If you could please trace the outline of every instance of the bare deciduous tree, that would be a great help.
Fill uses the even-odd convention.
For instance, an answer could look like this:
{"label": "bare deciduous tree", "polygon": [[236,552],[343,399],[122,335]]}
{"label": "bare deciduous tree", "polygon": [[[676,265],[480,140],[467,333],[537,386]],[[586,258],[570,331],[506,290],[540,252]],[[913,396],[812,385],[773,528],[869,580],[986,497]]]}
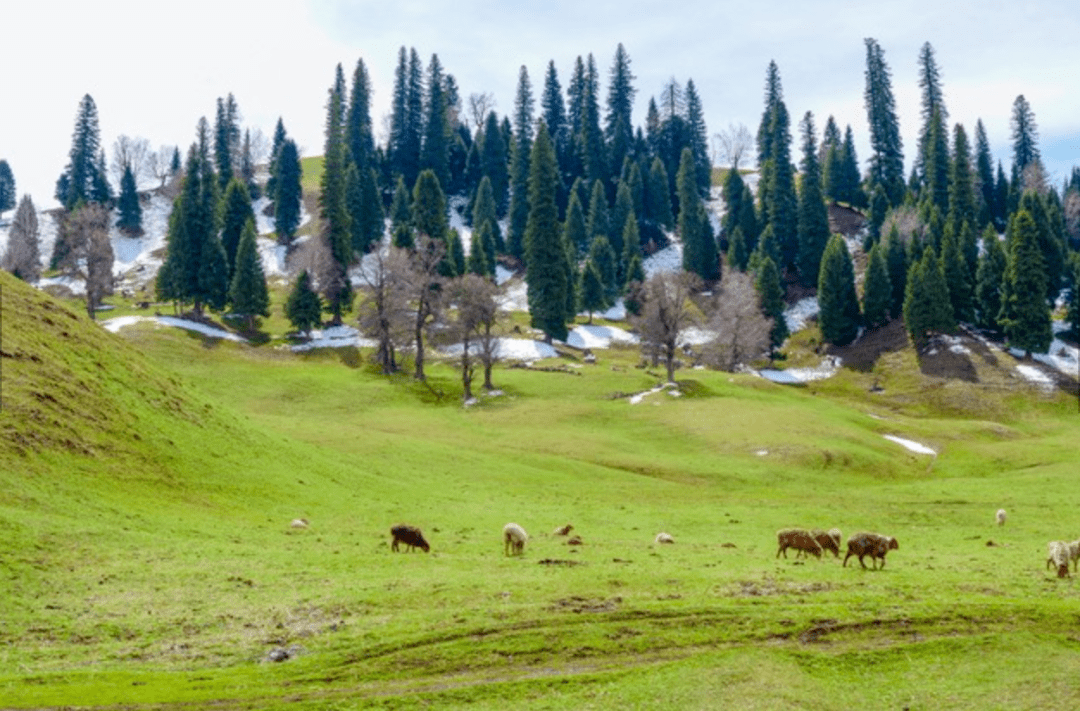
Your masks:
{"label": "bare deciduous tree", "polygon": [[702,286],[700,277],[690,272],[662,272],[653,275],[643,284],[640,297],[641,311],[634,321],[638,329],[644,355],[664,360],[668,382],[674,382],[675,360],[680,335],[690,326],[695,324],[697,311],[690,299],[691,294]]}
{"label": "bare deciduous tree", "polygon": [[489,112],[495,108],[496,102],[493,94],[489,92],[483,92],[481,93],[471,93],[468,98],[468,107],[473,129],[483,126]]}
{"label": "bare deciduous tree", "polygon": [[41,271],[39,227],[35,208],[28,193],[21,198],[10,226],[7,245],[0,267],[29,283],[35,283],[39,280]]}
{"label": "bare deciduous tree", "polygon": [[412,289],[410,297],[414,315],[413,330],[415,349],[415,368],[414,379],[425,381],[424,365],[425,361],[424,340],[425,333],[439,317],[442,305],[442,279],[439,274],[439,266],[445,253],[446,245],[445,241],[431,238],[421,233],[417,236],[415,248],[410,252],[412,271],[410,282]]}
{"label": "bare deciduous tree", "polygon": [[156,151],[151,152],[147,155],[145,164],[147,172],[159,182],[159,188],[164,188],[168,180],[173,176],[172,169],[172,157],[175,150],[175,146],[163,146]]}
{"label": "bare deciduous tree", "polygon": [[98,203],[87,203],[68,215],[62,227],[69,250],[59,265],[62,272],[69,276],[84,279],[86,286],[86,307],[89,318],[94,319],[96,310],[104,296],[113,293],[113,270],[114,254],[109,236],[109,212]]}
{"label": "bare deciduous tree", "polygon": [[251,160],[256,166],[265,165],[270,158],[271,142],[259,127],[249,130],[250,154]]}
{"label": "bare deciduous tree", "polygon": [[759,295],[755,287],[752,274],[729,269],[725,267],[720,290],[713,298],[713,306],[710,310],[708,330],[716,334],[714,339],[705,345],[702,358],[709,366],[730,372],[768,353],[772,322],[762,314]]}
{"label": "bare deciduous tree", "polygon": [[1040,160],[1032,160],[1023,170],[1021,176],[1021,182],[1024,191],[1032,190],[1045,197],[1050,188],[1047,172]]}
{"label": "bare deciduous tree", "polygon": [[411,313],[408,301],[409,290],[408,285],[411,269],[408,252],[390,245],[387,249],[377,249],[365,257],[360,272],[362,282],[360,302],[358,306],[358,322],[361,332],[377,341],[376,357],[383,374],[390,374],[398,371],[397,354],[398,346],[409,342],[411,335]]}
{"label": "bare deciduous tree", "polygon": [[754,144],[754,137],[746,125],[740,123],[738,126],[731,124],[725,129],[714,135],[714,164],[725,164],[736,170],[742,158]]}
{"label": "bare deciduous tree", "polygon": [[912,205],[902,205],[888,212],[881,227],[881,234],[883,239],[889,235],[895,227],[901,239],[905,244],[910,241],[913,234],[922,235],[924,228],[916,207]]}
{"label": "bare deciduous tree", "polygon": [[136,187],[140,185],[142,177],[148,172],[148,162],[149,156],[153,155],[148,139],[119,135],[113,145],[113,160],[111,171],[115,184],[120,185],[125,169],[129,167],[135,179]]}
{"label": "bare deciduous tree", "polygon": [[494,354],[494,341],[492,334],[499,308],[496,299],[497,288],[491,280],[474,274],[468,274],[452,281],[447,289],[450,300],[456,306],[455,317],[450,324],[449,334],[462,345],[460,364],[462,374],[463,398],[466,402],[472,399],[472,386],[477,360],[485,365],[485,388],[490,390],[490,372]]}

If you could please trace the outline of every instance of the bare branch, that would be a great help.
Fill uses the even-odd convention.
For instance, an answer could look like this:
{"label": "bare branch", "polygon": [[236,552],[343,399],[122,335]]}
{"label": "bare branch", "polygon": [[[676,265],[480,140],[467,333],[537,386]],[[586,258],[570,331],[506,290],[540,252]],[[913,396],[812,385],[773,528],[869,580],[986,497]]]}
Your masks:
{"label": "bare branch", "polygon": [[475,129],[483,125],[488,113],[495,108],[496,102],[493,94],[488,92],[470,94],[468,98],[468,109],[472,123],[472,128]]}
{"label": "bare branch", "polygon": [[731,124],[725,129],[713,135],[714,143],[714,164],[719,157],[719,163],[727,165],[736,170],[742,158],[754,144],[754,137],[746,125],[740,123],[738,126]]}

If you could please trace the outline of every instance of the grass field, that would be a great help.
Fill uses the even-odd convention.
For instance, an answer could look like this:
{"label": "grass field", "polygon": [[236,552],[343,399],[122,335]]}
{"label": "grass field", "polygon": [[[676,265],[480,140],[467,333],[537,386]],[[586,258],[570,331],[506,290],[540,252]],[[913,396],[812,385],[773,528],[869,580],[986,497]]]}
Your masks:
{"label": "grass field", "polygon": [[[658,393],[633,406],[627,396],[658,384],[632,349],[601,351],[597,366],[569,361],[575,374],[497,367],[494,383],[504,392],[462,409],[457,375],[448,363],[431,364],[429,389],[404,376],[380,377],[360,351],[293,355],[275,338],[258,347],[147,325],[110,335],[74,311],[0,274],[3,297],[0,447],[0,708],[523,708],[1071,709],[1080,705],[1080,591],[1044,568],[1046,540],[1080,537],[1073,496],[1080,417],[1073,397],[977,382],[951,383],[923,375],[910,349],[883,356],[871,372],[847,372],[797,389],[753,377],[700,370],[678,371],[680,397]],[[885,532],[900,540],[883,570],[864,570],[853,560],[776,558],[775,530],[795,525]],[[403,520],[423,528],[432,553],[391,553],[388,528]],[[513,520],[533,534],[521,558],[504,556],[499,532]],[[938,455],[916,454],[884,438],[885,433],[924,443]],[[585,544],[574,548],[549,532],[569,521]],[[999,507],[1010,511],[1005,528],[992,524]],[[671,532],[675,545],[653,544],[658,531]],[[297,516],[311,521],[307,531],[289,528]]]}

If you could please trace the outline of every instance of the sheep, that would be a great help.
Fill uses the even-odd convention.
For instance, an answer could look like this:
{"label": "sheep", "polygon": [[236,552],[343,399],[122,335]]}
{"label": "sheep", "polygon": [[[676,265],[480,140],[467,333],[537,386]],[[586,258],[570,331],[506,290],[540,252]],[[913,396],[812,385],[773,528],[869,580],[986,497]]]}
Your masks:
{"label": "sheep", "polygon": [[565,525],[557,528],[553,531],[553,535],[560,536],[564,536],[568,535],[573,528],[572,524],[568,523]]}
{"label": "sheep", "polygon": [[1051,541],[1047,543],[1048,553],[1046,566],[1049,567],[1053,563],[1057,570],[1057,577],[1062,578],[1068,577],[1069,573],[1070,544],[1064,541]]}
{"label": "sheep", "polygon": [[655,544],[674,544],[674,539],[669,533],[661,532],[656,535],[655,540]]}
{"label": "sheep", "polygon": [[298,518],[291,521],[290,527],[294,529],[305,529],[309,527],[309,523],[307,519],[303,518]]}
{"label": "sheep", "polygon": [[779,558],[781,553],[787,558],[786,551],[788,547],[814,555],[820,559],[822,552],[822,547],[809,531],[802,529],[782,529],[777,532],[778,550],[775,557]]}
{"label": "sheep", "polygon": [[394,552],[399,550],[399,543],[404,543],[408,546],[410,551],[416,548],[420,548],[426,553],[430,551],[430,547],[428,543],[424,538],[419,528],[405,524],[399,524],[391,528],[391,533],[393,537],[391,548]]}
{"label": "sheep", "polygon": [[852,535],[847,542],[847,552],[842,566],[846,567],[847,559],[856,554],[862,567],[866,568],[863,558],[867,555],[871,557],[873,569],[877,569],[877,558],[881,560],[881,568],[885,568],[885,558],[888,551],[899,548],[898,542],[896,538],[873,533],[862,532]]}
{"label": "sheep", "polygon": [[1077,541],[1068,542],[1067,546],[1070,560],[1073,562],[1073,569],[1075,573],[1077,570],[1077,564],[1080,559],[1080,539],[1076,540]]}
{"label": "sheep", "polygon": [[[841,533],[839,529],[834,528],[826,532],[820,529],[814,529],[810,531],[810,534],[819,545],[823,551],[832,551],[835,558],[838,558],[841,539]],[[802,555],[804,551],[800,550],[798,555]]]}
{"label": "sheep", "polygon": [[1005,509],[999,509],[996,513],[995,519],[998,526],[1003,526],[1006,521],[1007,514]]}
{"label": "sheep", "polygon": [[515,523],[509,523],[504,526],[503,532],[504,548],[504,555],[510,555],[512,551],[513,554],[522,555],[524,550],[524,545],[528,538],[526,531],[519,525]]}

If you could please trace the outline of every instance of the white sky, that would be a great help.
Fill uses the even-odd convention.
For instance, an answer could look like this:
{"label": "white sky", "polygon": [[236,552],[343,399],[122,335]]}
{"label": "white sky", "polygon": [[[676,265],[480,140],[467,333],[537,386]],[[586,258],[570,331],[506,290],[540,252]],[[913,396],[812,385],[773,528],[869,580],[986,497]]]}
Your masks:
{"label": "white sky", "polygon": [[638,96],[633,122],[643,125],[645,105],[670,78],[695,80],[711,135],[735,122],[756,130],[761,115],[767,62],[777,60],[794,134],[793,155],[798,158],[797,122],[810,109],[820,132],[830,114],[854,129],[860,162],[870,157],[864,105],[865,36],[878,39],[890,67],[909,168],[919,126],[918,53],[924,41],[933,44],[951,123],[963,123],[973,141],[975,121],[982,117],[996,156],[1009,166],[1009,118],[1014,97],[1024,93],[1035,114],[1044,161],[1058,184],[1080,160],[1080,14],[1074,0],[860,2],[775,0],[765,3],[694,0],[682,3],[589,0],[454,0],[306,0],[189,0],[179,3],[127,0],[0,0],[5,31],[0,46],[0,156],[11,164],[19,194],[30,193],[39,208],[54,206],[54,184],[66,164],[78,101],[89,92],[98,107],[103,143],[111,160],[113,140],[121,133],[187,149],[201,115],[213,122],[216,98],[234,93],[244,126],[271,135],[278,116],[306,155],[321,154],[325,97],[339,61],[349,77],[362,56],[374,85],[373,121],[379,130],[388,108],[399,47],[415,47],[426,65],[433,53],[457,80],[462,96],[491,91],[501,115],[512,110],[520,65],[528,68],[538,109],[547,61],[554,60],[564,92],[576,57],[593,53],[601,76],[601,101],[606,100],[608,72],[619,41],[629,53]]}

